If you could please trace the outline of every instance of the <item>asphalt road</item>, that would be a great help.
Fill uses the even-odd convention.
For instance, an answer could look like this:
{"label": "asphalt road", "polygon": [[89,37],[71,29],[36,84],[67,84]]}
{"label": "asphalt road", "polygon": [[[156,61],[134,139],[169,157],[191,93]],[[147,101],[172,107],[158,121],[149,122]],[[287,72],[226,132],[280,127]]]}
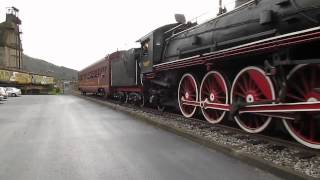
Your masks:
{"label": "asphalt road", "polygon": [[161,130],[103,106],[91,102],[74,96],[25,96],[16,98],[12,98],[0,105],[0,180],[94,180],[98,179],[109,180],[226,180],[247,180],[251,179],[272,180],[279,180],[275,176],[257,169],[220,153],[168,132]]}

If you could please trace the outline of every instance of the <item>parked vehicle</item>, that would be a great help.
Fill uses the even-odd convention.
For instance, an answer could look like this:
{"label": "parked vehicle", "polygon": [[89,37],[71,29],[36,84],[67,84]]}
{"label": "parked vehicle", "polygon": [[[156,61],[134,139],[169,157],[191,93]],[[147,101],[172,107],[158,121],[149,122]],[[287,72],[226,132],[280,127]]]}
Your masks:
{"label": "parked vehicle", "polygon": [[3,101],[4,97],[0,95],[0,101]]}
{"label": "parked vehicle", "polygon": [[8,87],[7,86],[6,91],[8,94],[8,96],[15,97],[22,95],[21,94],[21,90],[17,88],[13,87]]}
{"label": "parked vehicle", "polygon": [[8,93],[7,93],[5,88],[4,87],[0,87],[0,95],[3,96],[4,99],[7,99],[8,97]]}

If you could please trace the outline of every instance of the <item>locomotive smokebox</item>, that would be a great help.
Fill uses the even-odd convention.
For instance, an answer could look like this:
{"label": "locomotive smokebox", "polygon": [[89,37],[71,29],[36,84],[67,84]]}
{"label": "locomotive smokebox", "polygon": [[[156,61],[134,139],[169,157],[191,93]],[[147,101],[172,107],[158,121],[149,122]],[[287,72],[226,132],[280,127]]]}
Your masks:
{"label": "locomotive smokebox", "polygon": [[235,3],[235,7],[238,7],[250,1],[251,0],[236,0]]}

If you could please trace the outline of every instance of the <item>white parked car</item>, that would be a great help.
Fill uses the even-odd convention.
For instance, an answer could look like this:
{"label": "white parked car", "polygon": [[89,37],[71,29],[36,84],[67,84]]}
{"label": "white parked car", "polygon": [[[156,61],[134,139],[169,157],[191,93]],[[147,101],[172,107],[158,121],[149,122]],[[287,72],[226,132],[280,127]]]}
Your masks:
{"label": "white parked car", "polygon": [[16,97],[21,95],[21,90],[17,88],[13,87],[8,87],[7,86],[6,91],[8,94],[8,96],[12,96]]}
{"label": "white parked car", "polygon": [[0,87],[0,95],[3,96],[4,99],[7,99],[8,97],[8,93],[7,93],[5,88],[4,87]]}

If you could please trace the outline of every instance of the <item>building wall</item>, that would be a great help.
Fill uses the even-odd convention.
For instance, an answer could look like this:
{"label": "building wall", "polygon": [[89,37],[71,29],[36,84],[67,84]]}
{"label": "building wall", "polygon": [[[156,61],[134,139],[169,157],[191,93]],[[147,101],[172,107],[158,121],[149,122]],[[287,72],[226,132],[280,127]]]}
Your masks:
{"label": "building wall", "polygon": [[22,51],[22,47],[20,37],[19,26],[10,20],[10,18],[7,18],[6,22],[0,23],[0,41],[1,39],[0,46],[0,66],[4,67],[5,68],[20,69],[21,70],[23,66]]}
{"label": "building wall", "polygon": [[0,66],[8,68],[21,69],[20,67],[22,66],[21,61],[22,61],[21,56],[19,59],[19,52],[15,49],[8,47],[0,47]]}
{"label": "building wall", "polygon": [[0,66],[5,66],[5,58],[6,60],[5,55],[6,54],[4,49],[6,49],[4,47],[0,47]]}

